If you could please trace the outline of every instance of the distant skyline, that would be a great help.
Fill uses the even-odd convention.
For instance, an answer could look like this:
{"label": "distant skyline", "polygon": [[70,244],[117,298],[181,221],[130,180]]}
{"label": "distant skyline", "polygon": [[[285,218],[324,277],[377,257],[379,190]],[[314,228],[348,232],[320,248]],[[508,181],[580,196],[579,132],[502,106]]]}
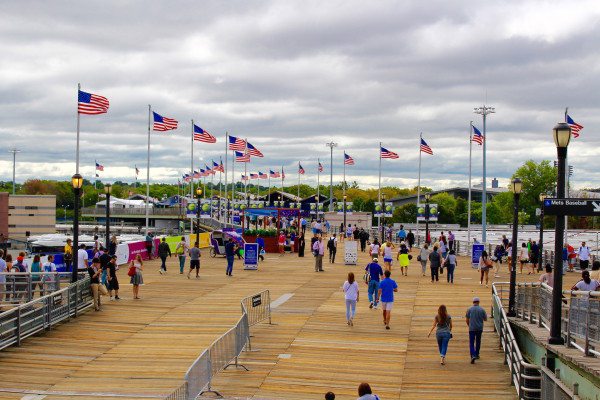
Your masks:
{"label": "distant skyline", "polygon": [[[505,187],[511,174],[527,160],[553,160],[557,157],[550,129],[563,118],[564,108],[584,128],[569,147],[569,164],[574,166],[573,187],[600,187],[600,176],[594,170],[600,152],[599,113],[600,3],[595,1],[566,2],[513,1],[499,2],[442,1],[420,2],[212,1],[74,3],[31,1],[5,2],[0,5],[0,35],[3,45],[0,90],[0,135],[6,151],[0,155],[0,180],[12,181],[12,155],[8,150],[15,147],[22,151],[17,155],[17,182],[33,178],[68,180],[75,171],[75,137],[78,81],[85,91],[102,95],[111,101],[108,114],[81,117],[81,173],[92,181],[96,160],[106,167],[99,177],[103,182],[134,181],[136,164],[140,171],[138,182],[145,182],[148,103],[161,115],[179,120],[178,131],[152,132],[152,181],[173,183],[190,168],[190,119],[217,138],[217,144],[195,143],[196,167],[201,168],[224,155],[225,132],[248,139],[265,157],[252,159],[247,172],[286,169],[286,185],[296,185],[298,160],[306,171],[300,182],[316,185],[318,157],[325,168],[320,183],[329,183],[329,140],[339,143],[334,152],[334,182],[341,182],[344,150],[354,158],[356,165],[346,167],[346,179],[365,187],[377,187],[379,142],[401,158],[383,160],[382,186],[416,187],[420,131],[435,155],[423,155],[422,185],[437,189],[468,184],[469,120],[482,131],[481,116],[473,113],[473,108],[486,104],[497,109],[488,119],[488,188],[494,176]],[[481,146],[473,145],[473,184],[481,182]],[[236,164],[237,180],[244,166]]]}

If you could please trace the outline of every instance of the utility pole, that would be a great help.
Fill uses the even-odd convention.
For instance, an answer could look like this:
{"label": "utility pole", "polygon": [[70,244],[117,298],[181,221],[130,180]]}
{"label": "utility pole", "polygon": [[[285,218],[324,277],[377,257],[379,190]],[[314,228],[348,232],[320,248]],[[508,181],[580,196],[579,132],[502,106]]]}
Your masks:
{"label": "utility pole", "polygon": [[15,195],[16,181],[15,176],[16,178],[16,154],[22,151],[16,148],[14,148],[8,151],[13,154],[13,183],[12,194]]}
{"label": "utility pole", "polygon": [[333,179],[333,148],[337,146],[337,143],[332,142],[326,143],[326,146],[330,148],[330,188],[329,207],[329,211],[333,211],[333,183],[332,185]]}

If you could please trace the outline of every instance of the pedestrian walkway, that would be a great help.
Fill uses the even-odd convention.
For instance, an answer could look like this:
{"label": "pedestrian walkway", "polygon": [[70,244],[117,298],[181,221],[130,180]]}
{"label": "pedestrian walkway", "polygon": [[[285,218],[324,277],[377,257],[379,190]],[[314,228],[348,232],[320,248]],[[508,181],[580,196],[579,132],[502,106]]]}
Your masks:
{"label": "pedestrian walkway", "polygon": [[[189,279],[175,271],[176,259],[169,259],[167,275],[158,275],[158,262],[146,263],[140,300],[132,300],[131,286],[122,284],[121,302],[104,302],[103,312],[89,312],[48,332],[25,340],[21,347],[13,347],[0,352],[0,398],[20,399],[38,392],[47,399],[70,398],[94,398],[97,392],[110,399],[110,394],[121,394],[121,398],[164,395],[180,385],[187,368],[210,343],[235,323],[241,313],[239,301],[246,296],[267,288],[278,305],[273,311],[273,325],[261,324],[252,328],[253,352],[244,353],[241,360],[251,371],[230,369],[218,375],[212,386],[227,396],[279,399],[320,399],[329,389],[337,394],[339,399],[354,399],[359,382],[368,381],[382,399],[445,398],[449,399],[516,398],[490,322],[486,325],[481,359],[475,366],[469,363],[467,336],[464,313],[474,295],[480,296],[484,307],[489,311],[491,290],[478,285],[477,271],[463,265],[458,266],[453,287],[444,282],[432,285],[427,277],[422,277],[414,259],[408,277],[402,277],[394,270],[393,276],[399,285],[389,332],[384,329],[381,312],[368,309],[366,286],[360,281],[367,256],[360,254],[358,267],[324,263],[325,272],[315,273],[313,256],[302,258],[287,254],[282,258],[268,255],[257,271],[243,271],[237,259],[233,277],[225,276],[225,258],[209,258],[203,251],[201,280]],[[450,344],[446,366],[440,366],[435,339],[425,337],[440,303],[446,304],[455,324],[454,338]],[[340,288],[348,271],[354,271],[362,286],[354,328],[346,325],[343,295]],[[118,272],[122,283],[127,282],[125,267]],[[508,280],[507,272],[499,280]]]}

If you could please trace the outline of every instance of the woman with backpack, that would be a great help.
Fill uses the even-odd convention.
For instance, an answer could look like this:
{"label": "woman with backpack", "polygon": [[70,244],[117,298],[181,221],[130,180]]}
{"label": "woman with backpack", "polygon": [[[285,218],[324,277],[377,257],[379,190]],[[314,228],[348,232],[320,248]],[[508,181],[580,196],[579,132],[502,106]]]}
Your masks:
{"label": "woman with backpack", "polygon": [[434,321],[429,333],[428,334],[429,338],[434,329],[436,329],[436,336],[440,357],[440,364],[445,366],[445,359],[447,352],[448,344],[452,336],[452,323],[451,316],[447,312],[446,305],[440,305],[438,309],[437,315],[435,316]]}
{"label": "woman with backpack", "polygon": [[484,284],[483,283],[484,278],[485,276],[485,284],[486,288],[488,287],[489,279],[489,271],[493,266],[493,264],[488,255],[487,251],[483,250],[481,254],[478,267],[480,271],[480,285]]}

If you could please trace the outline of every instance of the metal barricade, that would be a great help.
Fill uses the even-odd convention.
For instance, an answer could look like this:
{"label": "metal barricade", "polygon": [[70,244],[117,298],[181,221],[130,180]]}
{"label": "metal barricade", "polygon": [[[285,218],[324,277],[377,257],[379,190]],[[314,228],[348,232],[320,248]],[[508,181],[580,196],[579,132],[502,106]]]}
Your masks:
{"label": "metal barricade", "polygon": [[241,301],[242,312],[248,314],[249,327],[268,319],[270,324],[272,323],[271,318],[271,313],[270,302],[271,304],[269,289],[243,299]]}
{"label": "metal barricade", "polygon": [[[578,399],[578,385],[576,382],[573,386],[573,390],[570,390],[560,379],[560,369],[556,369],[554,373],[543,365],[540,369],[542,381],[541,388],[541,398],[545,400],[565,400]],[[544,358],[543,362],[545,362]]]}
{"label": "metal barricade", "polygon": [[[271,324],[270,292],[266,290],[252,296],[248,296],[241,301],[242,314],[236,324],[212,343],[191,365],[185,375],[187,399],[193,399],[204,393],[213,393],[220,397],[220,394],[212,388],[211,383],[215,375],[231,366],[239,367],[249,371],[244,365],[238,362],[239,356],[246,347],[250,348],[250,326],[268,319]],[[167,399],[178,399],[182,388],[181,386],[167,397]]]}
{"label": "metal barricade", "polygon": [[63,289],[15,307],[0,314],[0,350],[13,345],[19,345],[23,339],[44,330],[50,329],[54,325],[67,319],[93,304],[90,292],[90,280],[88,278],[76,282]]}
{"label": "metal barricade", "polygon": [[[0,305],[5,304],[19,304],[32,301],[36,296],[41,297],[47,294],[60,290],[61,286],[68,285],[71,281],[71,272],[41,272],[37,273],[21,272],[5,272],[0,274]],[[84,273],[79,273],[79,279],[83,279],[88,274]]]}

